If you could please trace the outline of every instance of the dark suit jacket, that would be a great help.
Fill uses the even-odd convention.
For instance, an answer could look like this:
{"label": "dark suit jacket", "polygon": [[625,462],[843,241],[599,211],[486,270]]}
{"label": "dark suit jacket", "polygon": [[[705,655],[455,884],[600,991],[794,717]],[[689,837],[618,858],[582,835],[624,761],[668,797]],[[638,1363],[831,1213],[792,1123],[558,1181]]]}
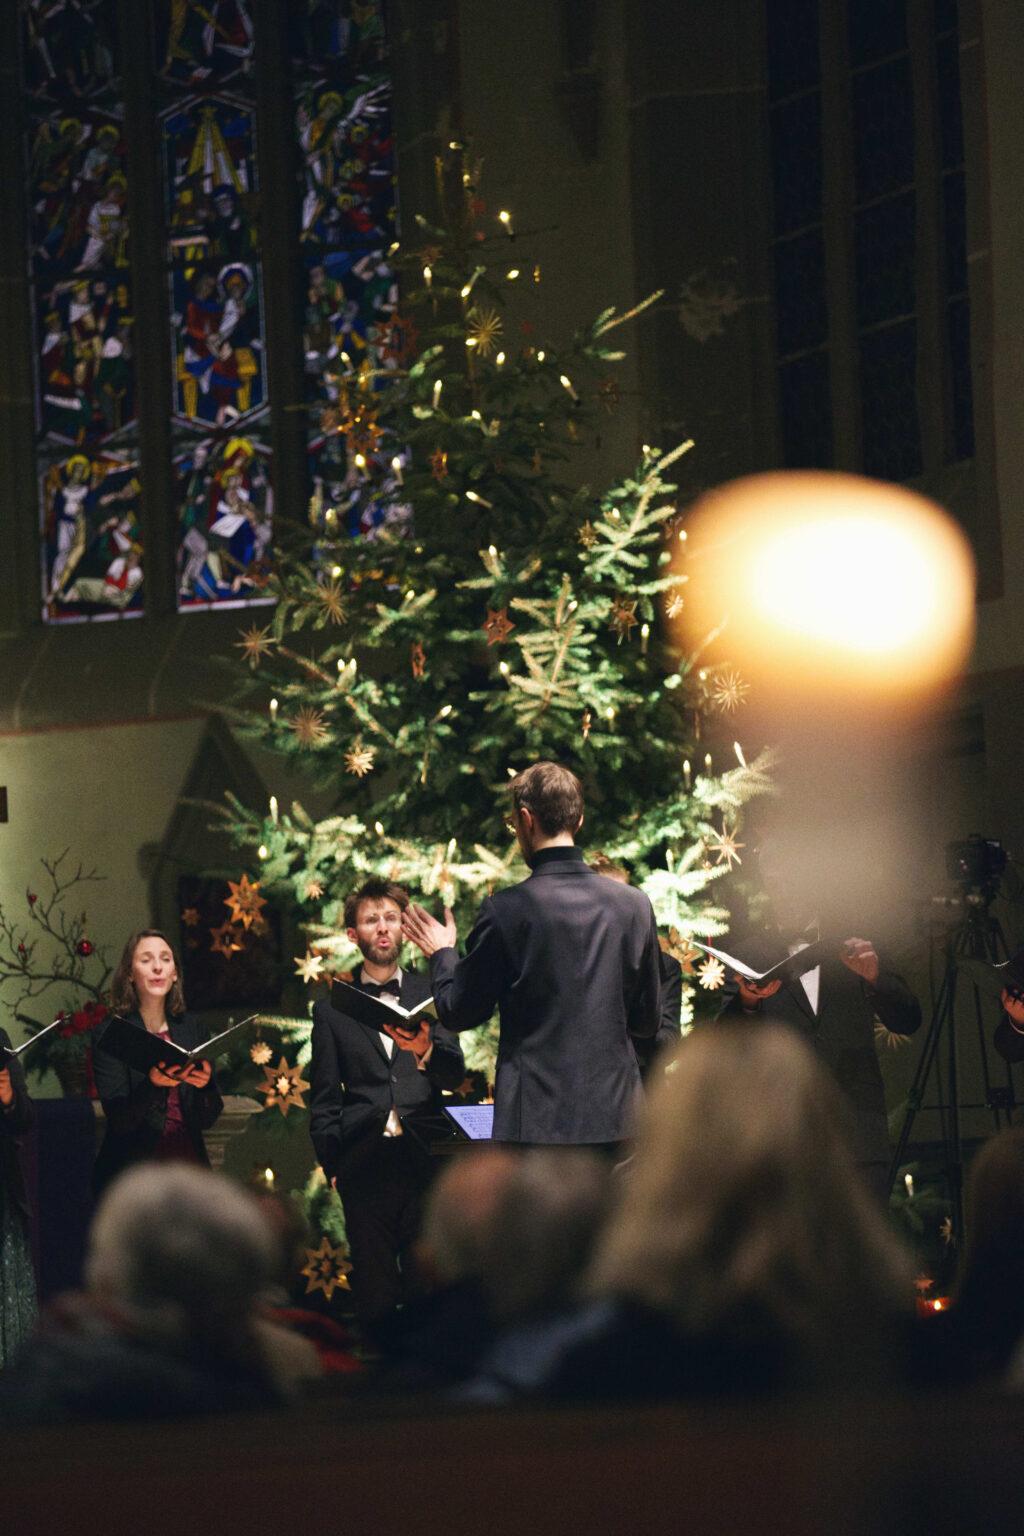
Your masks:
{"label": "dark suit jacket", "polygon": [[[345,1172],[362,1147],[379,1139],[393,1107],[402,1118],[411,1111],[439,1110],[441,1089],[458,1087],[465,1078],[465,1063],[459,1042],[441,1025],[433,1025],[433,1050],[426,1070],[420,1071],[412,1054],[395,1046],[390,1061],[380,1034],[321,999],[313,1009],[310,1131],[317,1157],[328,1179]],[[409,1009],[431,995],[427,977],[403,970],[400,1002]]]}
{"label": "dark suit jacket", "polygon": [[663,950],[659,950],[659,966],[661,985],[661,1003],[658,1029],[653,1039],[634,1039],[634,1045],[643,1081],[647,1081],[656,1062],[677,1044],[681,1037],[682,968],[678,960]]}
{"label": "dark suit jacket", "polygon": [[614,1143],[631,1133],[641,1077],[630,1036],[653,1037],[659,1027],[660,1008],[659,948],[653,910],[644,893],[591,871],[577,848],[552,848],[536,854],[531,877],[514,887],[497,892],[483,903],[463,960],[449,947],[431,957],[431,976],[439,1017],[455,1031],[477,1027],[500,1008],[500,1033],[495,1098],[494,1139],[499,1141],[550,1144]]}
{"label": "dark suit jacket", "polygon": [[[876,1014],[888,1030],[904,1035],[915,1033],[922,1021],[920,1005],[901,977],[882,963],[876,985],[871,988],[837,957],[821,964],[817,1016],[813,1012],[801,980],[783,986],[777,995],[761,1004],[760,1017],[787,1022],[808,1036],[844,1093],[850,1106],[856,1158],[860,1163],[888,1163],[891,1153],[883,1083],[874,1036],[874,1021]],[[738,994],[734,994],[722,1012],[728,1015],[743,1014]]]}
{"label": "dark suit jacket", "polygon": [[[5,1208],[17,1210],[27,1220],[29,1213],[24,1178],[19,1159],[20,1138],[30,1129],[34,1121],[34,1112],[20,1060],[14,1058],[5,1063],[9,1067],[15,1102],[6,1110],[0,1107],[0,1213]],[[0,1045],[9,1046],[11,1042],[5,1030],[0,1026]],[[5,1066],[4,1058],[0,1057],[0,1070]]]}
{"label": "dark suit jacket", "polygon": [[[164,1129],[169,1090],[151,1084],[148,1075],[131,1068],[101,1048],[105,1024],[96,1029],[92,1062],[98,1094],[106,1116],[106,1131],[94,1166],[94,1192],[98,1195],[122,1170],[153,1155]],[[207,1087],[200,1090],[184,1084],[179,1089],[183,1120],[200,1163],[210,1164],[201,1133],[215,1123],[224,1105],[213,1074]],[[189,1049],[208,1037],[194,1017],[187,1014],[169,1020],[171,1040]],[[140,1013],[126,1015],[130,1022],[140,1029],[145,1029]]]}

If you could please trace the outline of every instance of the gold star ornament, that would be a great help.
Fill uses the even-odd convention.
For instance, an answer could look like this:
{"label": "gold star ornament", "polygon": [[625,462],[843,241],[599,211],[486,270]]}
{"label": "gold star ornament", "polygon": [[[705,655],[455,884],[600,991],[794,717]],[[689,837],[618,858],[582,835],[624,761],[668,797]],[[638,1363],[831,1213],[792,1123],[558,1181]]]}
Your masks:
{"label": "gold star ornament", "polygon": [[504,643],[517,626],[509,620],[507,607],[497,610],[488,608],[486,619],[481,627],[487,636],[488,646]]}
{"label": "gold star ornament", "polygon": [[333,1246],[325,1234],[317,1248],[305,1249],[306,1263],[300,1272],[307,1280],[306,1295],[321,1290],[329,1302],[337,1288],[349,1289],[348,1275],[352,1269],[344,1245]]}
{"label": "gold star ornament", "polygon": [[269,653],[273,646],[274,642],[270,635],[270,626],[260,628],[254,624],[247,630],[240,631],[241,639],[235,642],[235,646],[241,650],[251,669],[255,670],[263,657]]}
{"label": "gold star ornament", "polygon": [[613,604],[609,626],[611,630],[617,634],[619,644],[624,639],[630,640],[632,628],[637,626],[639,622],[636,611],[638,603],[637,599],[629,599],[619,596]]}
{"label": "gold star ornament", "polygon": [[272,1057],[272,1051],[270,1046],[264,1041],[257,1041],[250,1047],[250,1053],[251,1059],[256,1066],[264,1066],[269,1063]]}
{"label": "gold star ornament", "polygon": [[585,550],[589,551],[597,541],[598,533],[591,521],[587,519],[578,531],[577,537],[578,541]]}
{"label": "gold star ornament", "polygon": [[711,687],[711,697],[718,709],[724,713],[730,713],[736,710],[750,691],[750,687],[734,669],[727,669],[716,676]]}
{"label": "gold star ornament", "polygon": [[730,870],[735,866],[742,863],[739,850],[746,846],[737,840],[734,832],[723,830],[722,834],[714,834],[711,843],[710,851],[714,853],[717,865],[727,865]]}
{"label": "gold star ornament", "polygon": [[191,928],[197,926],[200,921],[200,915],[198,910],[194,907],[189,907],[182,910],[180,915],[183,926]]}
{"label": "gold star ornament", "polygon": [[224,903],[230,911],[232,924],[239,924],[246,929],[259,926],[263,907],[268,903],[260,894],[260,882],[251,882],[244,872],[238,882],[227,881],[230,893]]}
{"label": "gold star ornament", "polygon": [[294,962],[296,974],[306,985],[311,984],[319,979],[323,971],[324,965],[324,956],[307,949],[306,955],[294,957]]}
{"label": "gold star ornament", "polygon": [[227,920],[224,924],[210,930],[211,951],[222,955],[227,958],[240,951],[244,946],[239,941],[237,929]]}
{"label": "gold star ornament", "polygon": [[303,747],[315,749],[330,741],[330,732],[321,711],[309,706],[302,706],[289,723],[298,744]]}
{"label": "gold star ornament", "polygon": [[335,624],[340,624],[344,621],[345,613],[342,588],[337,580],[333,579],[319,585],[317,595],[318,600],[328,619]]}
{"label": "gold star ornament", "polygon": [[701,965],[698,972],[702,986],[709,991],[715,991],[723,986],[725,978],[725,972],[722,963],[713,957],[709,957]]}
{"label": "gold star ornament", "polygon": [[266,1096],[265,1108],[277,1107],[285,1117],[291,1107],[305,1108],[304,1093],[311,1086],[301,1075],[301,1067],[290,1066],[283,1054],[277,1066],[267,1065],[263,1067],[265,1080],[256,1090]]}
{"label": "gold star ornament", "polygon": [[487,357],[494,351],[497,340],[503,329],[501,317],[495,309],[474,308],[469,315],[470,325],[468,335],[475,344],[475,348],[480,356]]}
{"label": "gold star ornament", "polygon": [[358,778],[364,777],[372,771],[374,766],[376,751],[374,747],[364,745],[359,738],[343,756],[347,772]]}

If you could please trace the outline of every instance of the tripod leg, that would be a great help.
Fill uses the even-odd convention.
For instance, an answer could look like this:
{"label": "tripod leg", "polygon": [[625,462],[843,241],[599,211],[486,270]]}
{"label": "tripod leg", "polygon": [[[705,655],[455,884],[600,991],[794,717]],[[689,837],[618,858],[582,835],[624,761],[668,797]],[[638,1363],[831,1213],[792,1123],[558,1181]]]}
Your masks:
{"label": "tripod leg", "polygon": [[[925,1089],[933,1067],[944,1024],[949,1015],[953,981],[955,977],[955,965],[949,956],[931,1018],[929,1022],[915,1074],[907,1096],[907,1108],[890,1165],[889,1176],[889,1190],[891,1194],[900,1167],[904,1159],[916,1115],[922,1104]],[[945,1128],[943,1128],[943,1140],[945,1143]]]}

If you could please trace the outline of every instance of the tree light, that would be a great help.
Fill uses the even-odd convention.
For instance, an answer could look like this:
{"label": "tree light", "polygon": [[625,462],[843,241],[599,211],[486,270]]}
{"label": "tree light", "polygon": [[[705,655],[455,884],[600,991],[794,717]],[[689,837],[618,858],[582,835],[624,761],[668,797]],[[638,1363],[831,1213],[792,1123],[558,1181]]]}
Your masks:
{"label": "tree light", "polygon": [[646,621],[641,627],[641,652],[645,655],[647,654],[650,631],[650,625]]}
{"label": "tree light", "polygon": [[365,455],[361,452],[357,452],[354,456],[355,466],[361,470],[365,469],[367,462]]}
{"label": "tree light", "polygon": [[692,767],[689,759],[685,759],[683,765],[683,771],[684,783],[687,790],[690,790],[692,786]]}
{"label": "tree light", "polygon": [[467,499],[472,502],[493,510],[493,503],[492,503],[472,490],[467,490],[466,495]]}
{"label": "tree light", "polygon": [[504,351],[499,351],[496,356],[495,361],[497,366],[501,367],[504,363],[506,359],[506,355]]}
{"label": "tree light", "polygon": [[472,290],[472,283],[467,282],[460,290],[460,297],[464,300],[469,297]]}
{"label": "tree light", "polygon": [[432,284],[432,268],[428,265],[423,266],[423,277],[425,285],[429,288]]}
{"label": "tree light", "polygon": [[440,400],[443,387],[443,380],[439,378],[435,380],[433,387],[433,405],[436,410]]}
{"label": "tree light", "polygon": [[378,836],[384,836],[384,827],[381,821],[377,820],[374,824],[374,830]]}
{"label": "tree light", "polygon": [[606,719],[610,722],[610,721],[614,720],[616,714],[616,710],[614,706],[608,706],[605,712]]}
{"label": "tree light", "polygon": [[536,356],[539,363],[545,362],[546,352],[542,349],[537,352]]}
{"label": "tree light", "polygon": [[740,743],[735,740],[733,744],[735,754],[740,766],[745,769],[748,765]]}
{"label": "tree light", "polygon": [[475,348],[478,344],[478,338],[474,336],[467,336],[465,339],[465,346],[469,349]]}
{"label": "tree light", "polygon": [[507,275],[508,281],[515,281],[520,275],[520,269],[513,267],[508,270]]}
{"label": "tree light", "polygon": [[446,704],[440,709],[438,718],[445,719],[452,713],[453,707],[451,704]]}
{"label": "tree light", "polygon": [[509,675],[510,669],[508,662],[503,659],[499,664],[499,670],[502,676],[506,677]]}
{"label": "tree light", "polygon": [[262,861],[266,860],[269,856],[269,850],[265,844],[260,844],[257,850],[257,856]]}
{"label": "tree light", "polygon": [[511,221],[511,215],[509,211],[504,209],[499,211],[497,218],[504,228],[506,233],[510,239],[514,239],[514,232]]}
{"label": "tree light", "polygon": [[496,546],[492,544],[488,546],[488,553],[491,558],[496,558],[498,552]]}
{"label": "tree light", "polygon": [[331,569],[331,575],[333,579],[339,579],[343,573],[342,566],[335,564]]}
{"label": "tree light", "polygon": [[575,404],[579,404],[579,397],[571,381],[566,374],[562,373],[559,380],[562,386],[567,392]]}
{"label": "tree light", "polygon": [[706,773],[710,776],[712,769],[712,756],[710,752],[705,754],[704,764]]}
{"label": "tree light", "polygon": [[269,700],[269,712],[271,721],[276,722],[279,706],[278,698],[274,697]]}
{"label": "tree light", "polygon": [[279,820],[279,807],[276,795],[271,795],[269,801],[269,809],[272,822],[276,826]]}
{"label": "tree light", "polygon": [[402,459],[397,455],[391,459],[391,467],[399,484],[404,484],[404,479],[402,471]]}

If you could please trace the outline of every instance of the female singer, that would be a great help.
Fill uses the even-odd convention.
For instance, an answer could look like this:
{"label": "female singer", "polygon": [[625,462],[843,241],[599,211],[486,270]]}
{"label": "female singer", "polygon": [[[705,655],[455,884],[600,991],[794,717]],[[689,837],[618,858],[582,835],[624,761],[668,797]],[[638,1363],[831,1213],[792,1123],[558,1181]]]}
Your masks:
{"label": "female singer", "polygon": [[6,1365],[32,1330],[36,1316],[36,1287],[29,1246],[28,1209],[24,1182],[18,1159],[18,1140],[31,1126],[34,1114],[20,1062],[15,1057],[5,1055],[3,1048],[10,1045],[8,1034],[0,1027],[0,1369]]}
{"label": "female singer", "polygon": [[[218,1119],[223,1103],[208,1061],[194,1061],[183,1068],[168,1061],[150,1069],[148,1074],[135,1070],[102,1049],[103,1025],[97,1031],[93,1060],[96,1087],[106,1116],[106,1132],[94,1169],[94,1191],[98,1196],[118,1173],[130,1165],[147,1160],[175,1160],[210,1165],[201,1133]],[[159,930],[145,929],[132,935],[125,947],[111,985],[111,1010],[139,1027],[188,1048],[202,1040],[197,1021],[186,1013],[178,963],[169,940]]]}

